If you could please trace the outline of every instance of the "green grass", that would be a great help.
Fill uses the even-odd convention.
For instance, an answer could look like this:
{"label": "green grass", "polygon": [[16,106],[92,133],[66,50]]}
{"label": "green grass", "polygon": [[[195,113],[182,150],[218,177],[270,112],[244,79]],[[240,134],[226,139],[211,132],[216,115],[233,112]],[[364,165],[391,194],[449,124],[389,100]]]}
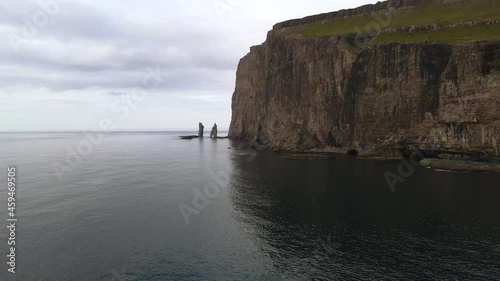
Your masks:
{"label": "green grass", "polygon": [[[464,4],[448,5],[433,3],[421,6],[412,10],[398,11],[390,16],[380,14],[359,16],[343,19],[338,19],[323,23],[314,24],[304,27],[298,27],[292,32],[298,32],[310,36],[331,36],[356,33],[368,32],[373,33],[383,29],[436,24],[441,26],[456,23],[474,20],[487,20],[500,18],[500,0],[485,0],[474,3]],[[479,36],[483,41],[485,35],[495,35],[488,31],[489,27],[484,27],[479,30],[468,30],[460,27],[454,31],[450,30],[444,31],[443,35],[447,36],[453,41],[457,36],[461,36],[463,32],[472,39]],[[415,34],[415,39],[411,39],[402,34],[395,34],[392,39],[412,40],[425,38],[429,34]],[[477,36],[470,34],[466,34],[470,31],[480,31],[483,35]],[[390,36],[386,36],[379,40],[386,43]],[[493,28],[497,31],[497,26]]]}
{"label": "green grass", "polygon": [[374,20],[373,16],[369,15],[365,15],[343,19],[339,19],[333,20],[323,24],[314,24],[306,28],[303,32],[305,35],[312,36],[330,36],[346,34],[353,33],[358,33],[362,32],[369,22]]}
{"label": "green grass", "polygon": [[492,68],[500,68],[500,60],[495,60],[497,61],[493,61],[489,63],[488,62],[488,66]]}
{"label": "green grass", "polygon": [[423,31],[412,33],[396,32],[381,34],[374,39],[373,43],[387,43],[396,42],[405,43],[428,42],[455,43],[462,43],[491,40],[500,40],[500,24],[494,24],[489,26],[479,25],[468,27],[461,27],[447,28],[435,31]]}
{"label": "green grass", "polygon": [[292,131],[296,131],[300,130],[302,126],[300,124],[296,123],[291,123],[290,126],[290,130]]}

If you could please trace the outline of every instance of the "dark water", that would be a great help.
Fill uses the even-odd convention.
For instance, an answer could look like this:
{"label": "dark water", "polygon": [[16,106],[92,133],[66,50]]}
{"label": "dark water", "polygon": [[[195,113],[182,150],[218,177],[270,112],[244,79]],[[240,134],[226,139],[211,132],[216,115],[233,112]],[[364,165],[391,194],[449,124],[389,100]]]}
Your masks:
{"label": "dark water", "polygon": [[[282,159],[275,153],[259,152],[255,155],[228,140],[177,141],[178,133],[120,133],[105,135],[102,143],[93,147],[71,171],[63,173],[61,183],[53,169],[54,163],[65,164],[68,147],[73,150],[86,137],[76,133],[48,133],[44,134],[0,134],[0,163],[7,179],[6,166],[15,165],[18,170],[17,274],[7,273],[7,231],[5,226],[0,227],[1,270],[0,280],[314,280],[500,280],[500,175],[440,172],[419,168],[392,193],[384,177],[386,171],[397,172],[399,162],[363,161],[345,157],[316,161]],[[0,195],[0,215],[7,226],[7,193],[5,187]],[[200,213],[190,216],[188,225],[178,207],[182,203]],[[196,201],[198,209],[193,204],[194,188],[212,197]]]}

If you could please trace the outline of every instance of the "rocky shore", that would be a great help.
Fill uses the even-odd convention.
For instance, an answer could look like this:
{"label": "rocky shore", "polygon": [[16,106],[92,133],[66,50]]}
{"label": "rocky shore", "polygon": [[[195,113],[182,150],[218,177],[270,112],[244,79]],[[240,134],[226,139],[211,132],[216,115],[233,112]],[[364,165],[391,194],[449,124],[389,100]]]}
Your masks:
{"label": "rocky shore", "polygon": [[458,171],[465,172],[475,172],[500,173],[500,162],[493,163],[491,162],[481,162],[458,160],[434,159],[425,159],[420,162],[420,165],[424,167],[442,170]]}
{"label": "rocky shore", "polygon": [[[500,173],[500,161],[484,162],[468,160],[459,160],[459,157],[455,156],[455,157],[451,154],[446,154],[445,157],[450,157],[450,159],[436,158],[427,158],[421,159],[419,163],[423,167],[442,170],[465,172]],[[345,153],[323,152],[314,151],[304,152],[289,152],[281,151],[280,153],[282,158],[286,159],[303,160],[326,160],[335,158],[346,154]],[[406,158],[402,156],[384,156],[363,155],[359,156],[352,156],[356,159],[362,160],[381,161],[387,162],[404,160]],[[469,157],[463,154],[462,158],[467,158]]]}

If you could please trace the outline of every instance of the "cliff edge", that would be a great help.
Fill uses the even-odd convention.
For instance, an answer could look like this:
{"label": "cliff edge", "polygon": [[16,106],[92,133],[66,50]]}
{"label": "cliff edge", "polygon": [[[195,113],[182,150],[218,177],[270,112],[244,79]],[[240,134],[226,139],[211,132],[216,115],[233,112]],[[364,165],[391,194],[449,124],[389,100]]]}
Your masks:
{"label": "cliff edge", "polygon": [[276,24],[262,45],[252,47],[249,53],[239,63],[235,90],[232,100],[232,119],[228,136],[233,139],[253,140],[265,145],[270,149],[300,151],[311,150],[345,152],[354,148],[362,154],[387,156],[417,149],[432,153],[450,153],[454,155],[479,155],[478,157],[499,157],[498,144],[500,134],[500,0],[474,1],[460,0],[392,0],[354,9],[319,15]]}

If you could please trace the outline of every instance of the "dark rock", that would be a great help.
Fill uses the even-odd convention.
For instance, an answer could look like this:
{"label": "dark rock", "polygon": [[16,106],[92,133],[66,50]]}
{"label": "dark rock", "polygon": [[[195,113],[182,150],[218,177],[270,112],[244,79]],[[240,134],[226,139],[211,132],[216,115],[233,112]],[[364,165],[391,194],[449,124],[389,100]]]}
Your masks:
{"label": "dark rock", "polygon": [[347,155],[352,156],[358,156],[358,154],[359,154],[357,150],[349,150],[347,153]]}
{"label": "dark rock", "polygon": [[289,159],[296,159],[315,160],[325,160],[330,159],[335,157],[334,155],[328,154],[314,154],[308,153],[310,154],[303,153],[300,153],[296,154],[288,154],[282,155],[282,158]]}
{"label": "dark rock", "polygon": [[420,162],[420,165],[429,168],[444,170],[458,171],[469,172],[491,172],[500,173],[500,163],[489,163],[481,162],[452,160],[438,159],[425,159]]}
{"label": "dark rock", "polygon": [[199,126],[198,137],[201,138],[203,138],[204,130],[204,126],[200,121]]}
{"label": "dark rock", "polygon": [[191,140],[195,138],[199,138],[199,137],[195,135],[190,135],[192,136],[181,136],[179,137],[183,140]]}
{"label": "dark rock", "polygon": [[212,129],[210,134],[210,138],[217,138],[215,139],[219,138],[217,136],[218,131],[217,133],[217,125],[215,122],[214,125]]}

